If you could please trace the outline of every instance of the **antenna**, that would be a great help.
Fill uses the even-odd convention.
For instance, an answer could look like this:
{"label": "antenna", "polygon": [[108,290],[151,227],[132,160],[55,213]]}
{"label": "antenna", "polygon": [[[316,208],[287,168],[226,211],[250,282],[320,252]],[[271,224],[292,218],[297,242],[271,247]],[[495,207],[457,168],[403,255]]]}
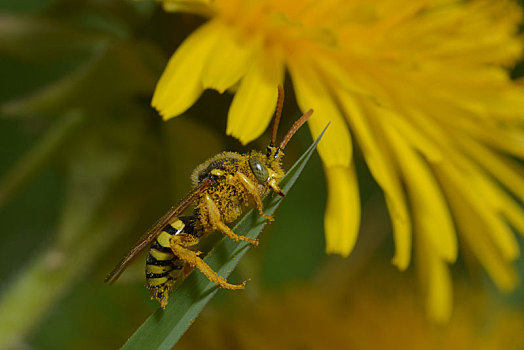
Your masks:
{"label": "antenna", "polygon": [[275,144],[277,135],[278,127],[281,116],[283,106],[284,96],[284,90],[282,86],[283,85],[278,85],[278,95],[277,104],[274,116],[274,120],[272,130],[272,134],[270,144],[271,147]]}
{"label": "antenna", "polygon": [[308,119],[312,114],[314,109],[310,109],[300,117],[293,125],[289,130],[282,141],[279,147],[279,149],[283,150],[289,141],[295,133]]}

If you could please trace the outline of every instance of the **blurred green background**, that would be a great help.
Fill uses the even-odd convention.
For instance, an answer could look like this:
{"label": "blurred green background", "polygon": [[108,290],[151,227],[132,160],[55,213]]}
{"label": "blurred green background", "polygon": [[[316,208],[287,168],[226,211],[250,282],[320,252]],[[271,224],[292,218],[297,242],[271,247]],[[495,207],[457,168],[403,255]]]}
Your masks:
{"label": "blurred green background", "polygon": [[[115,0],[25,0],[5,0],[0,3],[0,349],[9,346],[32,349],[117,349],[157,307],[144,285],[144,258],[139,258],[113,287],[103,283],[104,277],[151,224],[190,189],[189,175],[195,166],[222,150],[242,151],[266,148],[268,133],[245,148],[224,133],[231,95],[206,92],[184,116],[164,122],[149,105],[156,82],[176,46],[203,21],[197,16],[165,13],[156,2]],[[326,195],[322,167],[316,154],[276,214],[277,220],[263,231],[259,248],[250,250],[230,279],[235,283],[250,278],[247,290],[240,292],[220,291],[178,346],[182,348],[253,348],[245,334],[266,334],[269,347],[282,348],[290,344],[302,349],[352,346],[358,348],[385,327],[393,324],[413,330],[403,338],[401,333],[390,335],[409,349],[437,339],[440,345],[451,348],[468,348],[470,339],[492,346],[503,344],[516,349],[524,343],[518,335],[524,328],[524,287],[508,295],[500,295],[477,267],[465,259],[453,266],[456,311],[449,325],[434,326],[425,319],[423,299],[419,294],[413,266],[402,274],[388,264],[394,250],[383,195],[356,154],[363,211],[361,231],[355,252],[347,259],[324,255],[323,218]],[[276,342],[287,336],[264,326],[281,323],[280,315],[292,316],[289,322],[296,322],[295,336],[312,327],[323,342]],[[286,151],[286,169],[312,143],[308,130],[300,131]],[[299,115],[291,90],[286,98],[281,131],[286,130]],[[330,331],[342,335],[347,328],[349,340],[330,336]],[[303,308],[286,310],[296,300],[302,301]],[[523,258],[518,261],[520,272],[524,272]],[[344,309],[352,318],[339,315]],[[513,75],[521,76],[520,68]]]}

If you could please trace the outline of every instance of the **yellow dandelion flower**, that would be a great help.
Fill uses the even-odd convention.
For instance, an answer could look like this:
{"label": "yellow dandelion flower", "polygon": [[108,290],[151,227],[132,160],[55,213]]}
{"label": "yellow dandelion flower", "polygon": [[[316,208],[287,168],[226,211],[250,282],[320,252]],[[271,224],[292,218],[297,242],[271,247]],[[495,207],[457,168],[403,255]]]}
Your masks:
{"label": "yellow dandelion flower", "polygon": [[308,123],[314,138],[330,120],[331,124],[318,149],[325,168],[329,192],[325,219],[326,251],[347,256],[353,248],[358,232],[360,213],[358,186],[352,159],[353,145],[360,147],[372,175],[383,190],[391,216],[396,248],[393,263],[404,270],[411,263],[412,241],[428,296],[428,311],[434,319],[445,320],[450,316],[452,293],[448,265],[457,259],[458,243],[477,258],[501,290],[510,289],[516,284],[516,273],[511,263],[520,253],[512,228],[524,233],[524,212],[514,197],[524,201],[524,169],[514,158],[524,158],[524,89],[509,78],[508,70],[522,55],[523,43],[518,33],[523,9],[511,0],[403,0],[352,1],[240,0],[191,1],[164,0],[165,9],[204,12],[210,20],[189,36],[172,57],[156,88],[152,103],[165,119],[181,114],[197,100],[203,90],[210,88],[221,92],[238,84],[228,117],[227,133],[246,143],[258,137],[269,123],[277,97],[277,85],[282,84],[286,70],[290,74],[299,106],[304,111],[312,107],[316,112]]}

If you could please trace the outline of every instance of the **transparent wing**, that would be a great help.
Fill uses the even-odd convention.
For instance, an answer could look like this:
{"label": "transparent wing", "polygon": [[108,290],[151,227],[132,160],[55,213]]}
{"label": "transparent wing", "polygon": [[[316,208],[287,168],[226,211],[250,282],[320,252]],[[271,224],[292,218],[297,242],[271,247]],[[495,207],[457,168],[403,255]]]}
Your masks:
{"label": "transparent wing", "polygon": [[106,277],[103,281],[113,284],[132,261],[142,250],[151,244],[161,231],[173,218],[178,216],[207,188],[211,185],[211,180],[205,181],[197,188],[192,192],[183,200],[176,205],[170,208],[137,242],[133,247]]}

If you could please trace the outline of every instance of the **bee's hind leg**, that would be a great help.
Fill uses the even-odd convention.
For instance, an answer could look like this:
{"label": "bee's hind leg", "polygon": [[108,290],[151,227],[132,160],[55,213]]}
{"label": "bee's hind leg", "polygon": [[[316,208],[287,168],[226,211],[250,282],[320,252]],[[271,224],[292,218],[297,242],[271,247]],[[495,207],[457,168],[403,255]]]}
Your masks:
{"label": "bee's hind leg", "polygon": [[205,200],[206,198],[206,205],[210,222],[213,226],[219,230],[225,235],[230,238],[236,241],[246,241],[254,246],[258,246],[259,242],[257,239],[251,239],[244,236],[240,236],[236,234],[222,221],[220,213],[214,201],[206,194]]}
{"label": "bee's hind leg", "polygon": [[173,235],[170,240],[170,248],[176,256],[187,264],[198,269],[202,274],[212,282],[216,284],[221,288],[234,290],[243,289],[246,283],[244,282],[239,285],[231,284],[226,281],[226,279],[217,274],[213,269],[198,256],[200,252],[194,251],[188,248],[198,243],[198,239],[190,235],[184,234],[179,234],[177,235]]}

